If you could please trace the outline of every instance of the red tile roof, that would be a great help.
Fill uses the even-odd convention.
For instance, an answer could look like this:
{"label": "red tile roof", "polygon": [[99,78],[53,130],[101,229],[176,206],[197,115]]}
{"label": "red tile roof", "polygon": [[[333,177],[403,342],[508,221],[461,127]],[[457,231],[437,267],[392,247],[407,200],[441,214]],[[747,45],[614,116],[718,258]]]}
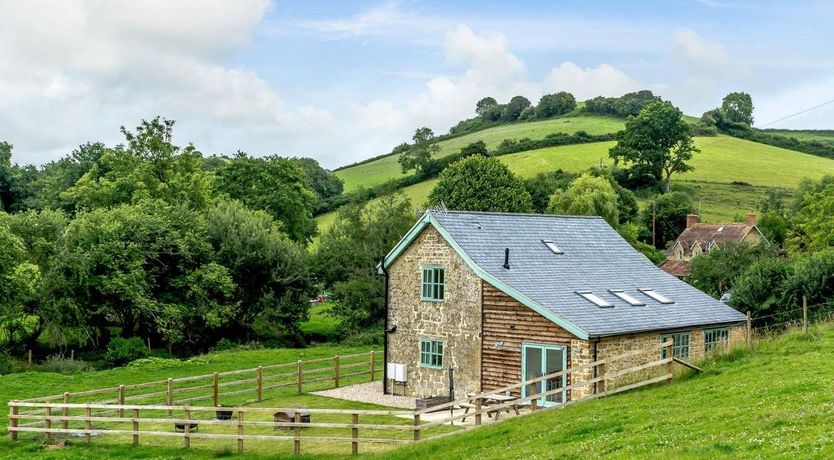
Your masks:
{"label": "red tile roof", "polygon": [[679,278],[683,278],[689,275],[691,266],[689,261],[679,261],[667,260],[662,262],[659,267],[668,273]]}
{"label": "red tile roof", "polygon": [[[701,245],[702,249],[706,250],[709,244],[714,241],[720,246],[727,242],[740,242],[745,235],[754,227],[745,223],[714,224],[710,223],[696,223],[684,230],[679,236],[676,241],[681,243],[686,253],[688,253],[696,242]],[[669,250],[670,254],[674,245]]]}

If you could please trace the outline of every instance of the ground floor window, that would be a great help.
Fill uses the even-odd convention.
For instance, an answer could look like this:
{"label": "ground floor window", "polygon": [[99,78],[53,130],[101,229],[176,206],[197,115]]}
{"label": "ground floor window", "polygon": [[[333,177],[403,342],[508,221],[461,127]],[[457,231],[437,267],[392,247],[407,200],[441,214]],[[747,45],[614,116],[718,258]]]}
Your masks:
{"label": "ground floor window", "polygon": [[729,328],[718,328],[714,329],[706,329],[704,332],[704,344],[705,352],[708,352],[716,348],[725,348],[729,342]]}
{"label": "ground floor window", "polygon": [[[671,339],[674,341],[673,350],[673,356],[677,358],[684,359],[688,358],[690,354],[690,332],[679,332],[681,333],[663,334],[661,337],[661,342],[665,342]],[[661,358],[666,359],[666,346],[661,349]]]}
{"label": "ground floor window", "polygon": [[424,339],[420,339],[420,365],[424,367],[442,368],[443,364],[443,342],[438,340]]}

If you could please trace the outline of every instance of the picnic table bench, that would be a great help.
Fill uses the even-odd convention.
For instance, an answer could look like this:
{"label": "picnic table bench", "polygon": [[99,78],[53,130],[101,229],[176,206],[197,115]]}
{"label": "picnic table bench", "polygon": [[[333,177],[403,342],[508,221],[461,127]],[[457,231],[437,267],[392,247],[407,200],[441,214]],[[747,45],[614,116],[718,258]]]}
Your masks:
{"label": "picnic table bench", "polygon": [[[501,405],[518,399],[520,399],[510,395],[496,394],[489,394],[478,397],[472,394],[472,399],[465,403],[460,403],[459,407],[464,409],[464,415],[468,414],[470,410],[474,410],[477,406],[472,402],[476,399],[482,399],[482,406],[486,411],[488,418],[494,415],[494,419],[497,421],[500,415],[502,409],[509,413],[512,409],[516,415],[520,415],[519,411],[519,407],[526,406],[529,404],[525,403],[520,403],[512,404],[507,407],[500,409],[490,410],[488,406],[494,406]],[[462,421],[465,422],[467,417],[463,417]]]}

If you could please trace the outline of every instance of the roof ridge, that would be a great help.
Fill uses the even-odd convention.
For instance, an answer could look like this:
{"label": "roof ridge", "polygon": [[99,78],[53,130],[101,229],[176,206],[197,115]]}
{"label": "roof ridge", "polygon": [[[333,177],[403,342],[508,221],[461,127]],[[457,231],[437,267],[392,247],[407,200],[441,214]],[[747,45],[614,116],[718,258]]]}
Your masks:
{"label": "roof ridge", "polygon": [[535,217],[556,218],[574,218],[581,219],[604,220],[601,216],[568,215],[554,214],[528,213],[497,212],[479,211],[451,210],[445,210],[441,211],[433,210],[426,211],[433,214],[441,215],[453,213],[458,214],[486,215],[507,216]]}

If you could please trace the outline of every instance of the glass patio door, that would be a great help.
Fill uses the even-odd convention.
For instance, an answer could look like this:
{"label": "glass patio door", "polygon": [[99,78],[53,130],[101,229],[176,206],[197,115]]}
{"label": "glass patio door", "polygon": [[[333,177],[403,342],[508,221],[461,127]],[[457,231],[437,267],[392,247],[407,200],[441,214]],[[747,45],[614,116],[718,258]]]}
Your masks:
{"label": "glass patio door", "polygon": [[[566,357],[566,351],[564,347],[548,345],[524,344],[522,348],[522,382],[528,380],[562,371],[565,369]],[[562,375],[554,378],[522,386],[522,397],[566,387],[566,376]],[[565,390],[538,399],[537,404],[544,407],[565,403]]]}

